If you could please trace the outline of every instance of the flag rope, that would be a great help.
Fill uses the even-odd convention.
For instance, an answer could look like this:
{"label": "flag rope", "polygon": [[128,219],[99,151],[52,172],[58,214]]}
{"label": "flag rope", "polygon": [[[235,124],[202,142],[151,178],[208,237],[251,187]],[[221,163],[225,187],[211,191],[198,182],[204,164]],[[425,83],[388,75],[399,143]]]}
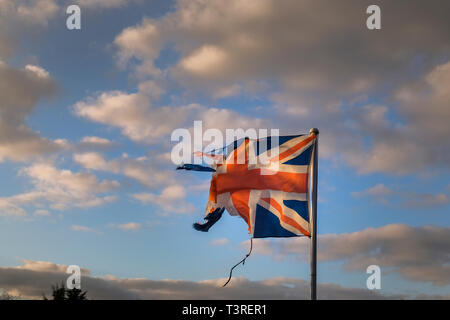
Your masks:
{"label": "flag rope", "polygon": [[247,255],[239,262],[232,267],[230,271],[229,277],[225,284],[221,287],[224,287],[230,282],[232,277],[232,273],[234,269],[235,268],[240,264],[244,265],[245,264],[245,260],[249,257],[252,251],[253,245],[253,236],[250,240],[250,249]]}

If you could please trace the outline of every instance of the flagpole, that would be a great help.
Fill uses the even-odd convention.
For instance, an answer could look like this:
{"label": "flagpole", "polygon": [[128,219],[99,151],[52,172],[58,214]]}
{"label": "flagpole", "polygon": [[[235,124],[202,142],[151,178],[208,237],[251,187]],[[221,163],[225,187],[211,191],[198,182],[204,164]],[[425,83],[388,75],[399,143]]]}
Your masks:
{"label": "flagpole", "polygon": [[315,134],[316,138],[314,147],[312,175],[312,181],[311,204],[311,219],[310,224],[311,228],[310,247],[310,300],[317,300],[317,204],[318,164],[318,142],[319,130],[315,128],[310,129],[310,134]]}

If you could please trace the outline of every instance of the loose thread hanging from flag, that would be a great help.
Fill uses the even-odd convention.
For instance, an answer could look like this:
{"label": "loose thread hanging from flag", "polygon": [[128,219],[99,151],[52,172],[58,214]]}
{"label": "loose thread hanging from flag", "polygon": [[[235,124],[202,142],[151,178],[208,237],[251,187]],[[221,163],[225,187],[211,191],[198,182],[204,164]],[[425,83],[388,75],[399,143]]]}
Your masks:
{"label": "loose thread hanging from flag", "polygon": [[253,238],[250,238],[250,249],[248,253],[245,257],[244,259],[243,259],[231,268],[230,271],[229,277],[225,284],[221,287],[224,287],[230,282],[232,277],[232,273],[234,269],[235,268],[240,264],[244,265],[246,260],[250,255],[252,251],[253,245]]}

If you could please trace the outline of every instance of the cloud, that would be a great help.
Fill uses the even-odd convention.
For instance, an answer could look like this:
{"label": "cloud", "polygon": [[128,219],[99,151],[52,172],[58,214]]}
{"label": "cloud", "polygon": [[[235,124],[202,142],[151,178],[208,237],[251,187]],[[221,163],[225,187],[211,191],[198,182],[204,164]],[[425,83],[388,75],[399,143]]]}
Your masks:
{"label": "cloud", "polygon": [[447,205],[450,201],[447,195],[443,193],[436,194],[424,193],[420,193],[413,191],[405,191],[393,190],[387,187],[383,184],[378,184],[368,189],[360,192],[352,192],[352,195],[356,197],[368,197],[383,204],[389,205],[390,204],[398,205],[402,207],[422,209],[423,208],[429,208]]}
{"label": "cloud", "polygon": [[119,91],[101,93],[97,98],[90,98],[85,101],[79,102],[74,106],[74,112],[79,116],[95,122],[119,128],[123,134],[134,141],[147,143],[149,144],[157,142],[161,136],[170,134],[172,130],[182,124],[183,114],[187,114],[198,107],[195,105],[187,106],[176,109],[165,107],[156,109],[150,105],[148,92],[142,91],[131,94]]}
{"label": "cloud", "polygon": [[74,154],[73,157],[74,161],[79,164],[88,169],[107,171],[118,173],[120,169],[120,164],[116,161],[105,161],[103,157],[99,153],[93,152],[78,154]]}
{"label": "cloud", "polygon": [[409,192],[404,195],[405,197],[404,206],[411,208],[427,208],[446,205],[450,203],[448,196],[445,194],[440,193],[440,194],[419,193],[415,192]]}
{"label": "cloud", "polygon": [[134,222],[128,222],[130,223],[119,224],[111,225],[119,229],[126,231],[137,231],[141,229],[142,228],[142,224]]}
{"label": "cloud", "polygon": [[[418,51],[431,54],[449,49],[445,41],[450,33],[446,29],[446,17],[442,12],[442,4],[432,3],[425,8],[410,4],[408,16],[403,11],[406,0],[383,4],[383,11],[390,14],[383,16],[383,27],[390,30],[389,34],[370,32],[366,29],[364,21],[365,12],[370,2],[366,1],[348,1],[344,5],[330,2],[302,1],[297,2],[268,0],[243,2],[238,0],[223,2],[219,0],[205,2],[200,0],[195,1],[179,0],[176,9],[160,19],[144,19],[140,25],[125,29],[115,40],[122,60],[140,59],[142,63],[141,67],[155,73],[154,61],[167,43],[173,42],[181,57],[174,71],[177,76],[200,82],[208,88],[213,84],[231,84],[253,79],[275,79],[287,86],[301,90],[343,93],[363,92],[407,67],[408,59],[414,57]],[[419,40],[405,39],[403,34],[412,28],[421,36]],[[352,47],[352,54],[345,50]]]}
{"label": "cloud", "polygon": [[133,198],[145,204],[151,203],[156,205],[162,210],[162,214],[176,213],[180,214],[185,213],[190,213],[194,212],[195,208],[192,204],[185,202],[186,192],[183,186],[179,185],[171,185],[162,190],[161,194],[147,193],[143,193],[133,194]]}
{"label": "cloud", "polygon": [[[367,266],[374,264],[379,266],[383,272],[395,272],[412,281],[429,282],[438,286],[450,285],[450,232],[448,227],[429,226],[413,227],[401,224],[392,224],[377,228],[368,228],[361,231],[350,233],[319,235],[318,261],[342,261],[346,271],[365,272]],[[307,260],[308,247],[308,240],[301,238],[296,238],[289,241],[270,241],[266,240],[258,241],[255,245],[256,253],[273,255],[281,259],[291,255]]]}
{"label": "cloud", "polygon": [[124,67],[134,56],[142,61],[143,61],[140,67],[140,72],[156,76],[162,75],[160,70],[154,66],[154,60],[158,57],[161,46],[164,41],[157,26],[150,22],[152,20],[145,19],[141,26],[137,27],[130,27],[123,30],[121,34],[116,37],[114,44],[119,48],[118,57],[119,64]]}
{"label": "cloud", "polygon": [[106,150],[112,148],[115,144],[114,142],[108,139],[100,137],[94,136],[86,136],[81,139],[73,148],[75,152],[81,152]]}
{"label": "cloud", "polygon": [[[21,266],[14,267],[11,269],[25,270],[39,272],[67,273],[66,272],[68,265],[64,265],[52,263],[53,262],[40,261],[28,260],[24,259],[23,261],[23,265]],[[81,274],[85,276],[89,276],[90,274],[90,270],[82,268],[80,268]]]}
{"label": "cloud", "polygon": [[123,7],[137,0],[110,0],[106,1],[102,0],[76,0],[76,2],[82,9],[85,8],[105,9],[108,8],[116,8]]}
{"label": "cloud", "polygon": [[218,238],[220,239],[215,239],[210,242],[211,245],[216,246],[222,246],[228,244],[230,242],[229,239],[225,238]]}
{"label": "cloud", "polygon": [[81,141],[82,143],[86,143],[96,145],[111,145],[112,142],[109,140],[108,139],[94,136],[85,136]]}
{"label": "cloud", "polygon": [[[88,270],[82,269],[83,276],[81,281],[83,290],[87,290],[89,299],[99,300],[104,299],[116,300],[121,299],[203,299],[239,300],[294,299],[309,299],[309,283],[302,279],[281,277],[258,281],[253,281],[240,277],[234,278],[226,288],[222,288],[225,279],[206,280],[197,282],[184,280],[150,280],[143,278],[119,278],[110,275],[102,278],[90,276]],[[66,266],[47,262],[38,262],[27,260],[24,266],[16,267],[0,267],[0,287],[7,292],[12,293],[26,299],[42,299],[42,294],[50,295],[51,285],[67,280]],[[318,283],[318,295],[320,299],[392,299],[415,298],[411,295],[386,295],[363,288],[347,288],[336,284],[326,283]],[[433,298],[448,299],[444,296],[436,296]],[[427,295],[421,295],[420,298],[427,298]]]}
{"label": "cloud", "polygon": [[59,8],[58,3],[54,0],[44,0],[26,1],[2,0],[0,3],[1,13],[8,19],[15,19],[19,20],[24,23],[43,25],[47,25],[49,20],[58,12]]}
{"label": "cloud", "polygon": [[116,200],[116,196],[110,195],[99,196],[102,194],[109,193],[117,188],[121,185],[116,181],[107,180],[99,181],[96,176],[90,173],[75,173],[69,170],[60,170],[48,163],[36,163],[21,170],[21,174],[30,178],[34,188],[31,191],[13,196],[0,198],[0,212],[7,215],[26,215],[26,211],[21,207],[26,206],[40,206],[47,205],[51,208],[57,210],[67,210],[71,208],[88,208],[102,205]]}
{"label": "cloud", "polygon": [[392,196],[394,192],[389,188],[383,184],[378,184],[374,186],[367,189],[363,191],[357,192],[351,192],[352,196],[361,198],[368,197],[374,199],[379,202],[383,204],[388,204],[389,202],[388,198]]}
{"label": "cloud", "polygon": [[92,121],[114,127],[119,128],[123,135],[136,142],[148,144],[161,144],[161,138],[169,137],[173,130],[180,128],[189,128],[193,126],[194,120],[203,120],[205,128],[216,128],[222,130],[229,128],[246,128],[250,127],[257,128],[263,124],[261,120],[244,116],[234,111],[224,109],[210,108],[197,104],[191,104],[173,107],[167,106],[159,107],[152,105],[154,95],[159,88],[153,81],[140,83],[138,93],[128,93],[120,91],[104,92],[95,97],[88,98],[75,104],[73,109],[76,115]]}
{"label": "cloud", "polygon": [[93,233],[97,233],[99,232],[94,229],[89,227],[78,225],[72,225],[70,229],[77,232],[84,232]]}
{"label": "cloud", "polygon": [[448,140],[442,137],[450,136],[450,132],[445,119],[449,118],[448,98],[443,87],[448,86],[450,71],[450,61],[436,66],[425,74],[414,77],[407,83],[402,83],[385,96],[391,103],[384,105],[368,104],[368,96],[352,101],[338,100],[327,103],[306,99],[299,94],[283,92],[273,96],[278,111],[287,113],[291,119],[281,116],[277,118],[275,123],[282,128],[293,128],[288,132],[293,133],[300,127],[316,126],[323,129],[320,136],[321,155],[325,158],[346,163],[362,174],[381,172],[393,174],[414,174],[435,173],[448,168],[450,158]]}
{"label": "cloud", "polygon": [[223,71],[223,69],[227,67],[226,63],[228,58],[226,52],[219,48],[214,46],[209,45],[205,45],[194,52],[189,56],[180,61],[180,63],[183,69],[191,73],[201,77],[207,77],[212,74],[217,74],[217,71]]}
{"label": "cloud", "polygon": [[73,154],[74,161],[85,168],[94,170],[112,172],[117,174],[121,174],[126,177],[137,181],[144,186],[151,189],[156,189],[175,183],[174,174],[174,170],[168,170],[161,166],[157,165],[157,159],[145,157],[131,158],[125,154],[120,158],[109,160],[105,160],[102,154],[95,152],[89,152],[87,153]]}
{"label": "cloud", "polygon": [[370,173],[380,171],[384,172],[403,173],[416,172],[432,168],[439,169],[447,168],[450,161],[450,147],[448,139],[442,138],[450,135],[450,129],[447,124],[450,113],[448,103],[450,97],[447,89],[450,85],[450,61],[437,65],[420,78],[408,82],[398,87],[392,94],[392,99],[397,105],[395,111],[402,119],[397,123],[393,122],[388,125],[381,125],[372,128],[371,133],[373,142],[368,150],[361,156],[357,157],[353,154],[349,155],[349,161],[355,165],[363,173]]}
{"label": "cloud", "polygon": [[392,190],[384,185],[385,184],[378,184],[368,189],[361,192],[357,192],[351,193],[355,196],[385,196],[390,195],[392,194]]}
{"label": "cloud", "polygon": [[[274,104],[266,110],[273,127],[282,128],[287,134],[298,133],[299,128],[319,127],[324,129],[321,134],[321,155],[334,161],[343,161],[361,173],[385,172],[399,174],[414,173],[420,170],[448,168],[449,157],[448,134],[448,98],[446,94],[448,65],[443,58],[449,55],[447,19],[440,2],[432,2],[425,7],[408,1],[383,3],[383,29],[390,32],[371,32],[365,27],[365,13],[370,1],[348,1],[344,4],[304,0],[295,2],[270,0],[258,1],[193,1],[179,0],[175,9],[160,19],[144,19],[140,24],[126,29],[115,38],[119,64],[135,68],[140,77],[167,78],[181,85],[188,92],[201,93],[217,98],[243,94],[249,97],[256,78],[262,84],[256,95],[259,99],[267,98]],[[180,57],[178,61],[163,70],[155,66],[155,62],[166,47],[173,47]],[[381,105],[366,102],[381,96],[387,97]],[[421,77],[416,84],[403,86],[406,79]],[[404,35],[412,32],[418,37],[404,39]],[[408,5],[408,14],[403,10]],[[419,54],[422,61],[416,61]]]}
{"label": "cloud", "polygon": [[51,214],[48,210],[40,209],[37,210],[33,213],[37,216],[50,216]]}
{"label": "cloud", "polygon": [[151,189],[155,189],[163,187],[174,182],[174,172],[169,170],[165,170],[162,168],[157,166],[152,159],[146,158],[126,158],[122,163],[121,171],[126,177],[131,178],[137,181],[143,185]]}
{"label": "cloud", "polygon": [[155,204],[162,210],[161,214],[165,215],[173,213],[191,213],[195,210],[194,206],[186,201],[186,190],[174,176],[174,170],[168,170],[154,163],[157,161],[152,158],[143,157],[134,159],[127,156],[123,156],[119,159],[105,160],[101,154],[93,152],[81,154],[74,154],[74,161],[85,168],[95,170],[112,172],[136,180],[144,186],[154,190],[163,188],[159,194],[155,193],[145,192],[133,194],[132,197],[144,204]]}
{"label": "cloud", "polygon": [[44,138],[37,132],[33,132],[26,124],[26,118],[30,115],[38,101],[44,98],[48,98],[54,95],[56,88],[56,84],[47,71],[41,67],[34,65],[28,65],[22,69],[13,68],[4,63],[0,65],[0,95],[3,99],[0,103],[0,162],[7,160],[18,161],[25,161],[35,157],[59,150],[61,147],[55,142]]}
{"label": "cloud", "polygon": [[39,28],[46,27],[51,19],[56,15],[59,10],[59,6],[56,0],[41,0],[27,1],[5,0],[0,0],[0,58],[10,58],[20,40],[29,30],[35,31],[37,27]]}
{"label": "cloud", "polygon": [[4,198],[0,198],[0,214],[6,216],[26,216],[26,211],[18,205],[13,202],[16,202],[12,199]]}

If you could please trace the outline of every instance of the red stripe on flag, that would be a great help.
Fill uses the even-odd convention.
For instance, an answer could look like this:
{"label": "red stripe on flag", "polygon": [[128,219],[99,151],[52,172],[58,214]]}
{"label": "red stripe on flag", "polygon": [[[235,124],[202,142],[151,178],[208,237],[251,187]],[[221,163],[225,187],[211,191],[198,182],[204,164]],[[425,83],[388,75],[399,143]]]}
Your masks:
{"label": "red stripe on flag", "polygon": [[308,173],[300,173],[278,172],[272,175],[261,175],[260,169],[247,170],[244,165],[235,165],[232,171],[218,175],[216,184],[217,190],[217,194],[219,194],[247,189],[254,190],[278,190],[286,192],[307,193],[308,189]]}
{"label": "red stripe on flag", "polygon": [[250,194],[250,190],[240,190],[242,191],[237,191],[232,193],[231,196],[232,201],[235,208],[243,219],[247,222],[249,228],[249,232],[251,232],[250,219],[249,220],[250,213],[250,209],[248,205],[249,201]]}
{"label": "red stripe on flag", "polygon": [[289,149],[283,152],[277,157],[272,158],[271,161],[280,161],[296,152],[297,151],[302,148],[315,138],[316,137],[314,134],[309,137],[303,140]]}

